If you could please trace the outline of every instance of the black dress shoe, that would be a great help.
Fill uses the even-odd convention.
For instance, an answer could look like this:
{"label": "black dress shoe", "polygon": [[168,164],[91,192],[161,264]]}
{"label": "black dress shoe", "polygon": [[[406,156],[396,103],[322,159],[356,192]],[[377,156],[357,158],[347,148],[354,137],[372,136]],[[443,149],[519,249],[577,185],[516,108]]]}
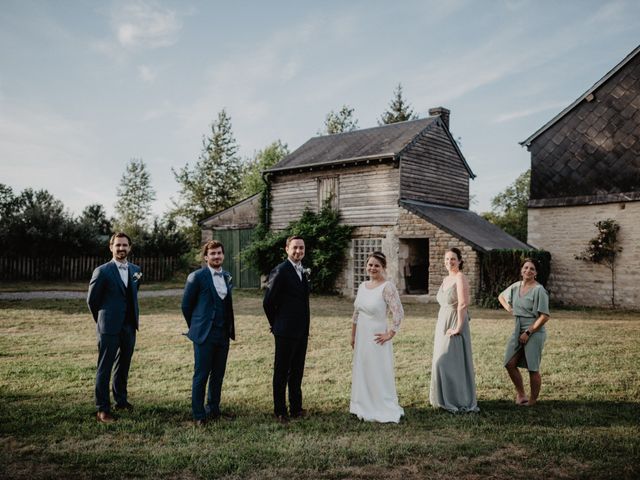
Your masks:
{"label": "black dress shoe", "polygon": [[128,402],[127,402],[123,404],[116,404],[115,406],[115,410],[120,411],[126,410],[127,411],[132,411],[134,410],[134,406]]}
{"label": "black dress shoe", "polygon": [[284,415],[274,415],[274,417],[276,421],[277,422],[283,425],[284,425],[288,424],[290,420],[288,416]]}
{"label": "black dress shoe", "polygon": [[227,412],[221,412],[221,413],[210,415],[208,418],[213,421],[217,421],[221,419],[229,421],[231,421],[235,420],[236,416],[235,414]]}
{"label": "black dress shoe", "polygon": [[296,419],[302,418],[306,418],[308,416],[308,412],[304,409],[302,409],[299,411],[291,414],[291,418]]}

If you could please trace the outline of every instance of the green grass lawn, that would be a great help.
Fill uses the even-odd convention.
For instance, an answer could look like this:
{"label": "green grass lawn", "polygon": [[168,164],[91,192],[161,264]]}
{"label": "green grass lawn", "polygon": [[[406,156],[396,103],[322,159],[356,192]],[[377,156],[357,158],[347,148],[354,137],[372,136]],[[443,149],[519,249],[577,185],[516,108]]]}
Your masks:
{"label": "green grass lawn", "polygon": [[273,345],[261,307],[261,296],[254,292],[237,292],[235,303],[238,341],[232,344],[223,391],[223,407],[239,415],[235,422],[222,421],[197,430],[190,422],[190,392],[193,356],[190,342],[180,334],[187,328],[179,312],[179,297],[141,299],[141,324],[129,382],[129,395],[137,410],[121,414],[116,425],[102,425],[95,422],[93,400],[96,353],[94,325],[82,300],[0,301],[0,478],[229,478],[272,479],[321,478],[325,479],[504,478],[550,479],[557,478],[637,478],[640,474],[640,314],[627,312],[562,310],[552,312],[542,366],[543,386],[538,406],[530,408],[514,406],[514,391],[502,366],[504,347],[512,328],[512,319],[504,312],[473,308],[471,324],[480,414],[455,415],[431,409],[428,404],[428,388],[436,306],[419,304],[406,306],[407,318],[394,342],[398,396],[407,416],[397,425],[362,423],[348,413],[351,369],[350,327],[351,301],[335,297],[312,297],[312,327],[303,390],[310,417],[281,427],[272,420],[271,380]]}

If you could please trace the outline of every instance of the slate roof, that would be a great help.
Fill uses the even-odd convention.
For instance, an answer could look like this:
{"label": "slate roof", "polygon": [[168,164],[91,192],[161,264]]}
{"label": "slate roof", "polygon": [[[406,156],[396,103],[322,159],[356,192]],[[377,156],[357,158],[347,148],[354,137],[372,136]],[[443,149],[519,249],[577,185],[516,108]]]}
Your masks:
{"label": "slate roof", "polygon": [[508,234],[495,225],[489,222],[474,212],[465,209],[425,203],[411,200],[400,200],[400,205],[409,211],[471,245],[474,249],[484,252],[496,249],[531,249],[532,247]]}
{"label": "slate roof", "polygon": [[639,45],[619,63],[604,76],[566,108],[526,139],[519,144],[528,147],[531,143],[534,140],[540,135],[572,110],[583,101],[588,99],[592,94],[620,70],[640,52],[640,45]]}
{"label": "slate roof", "polygon": [[285,158],[264,172],[274,172],[299,168],[306,168],[323,165],[324,166],[338,163],[350,163],[370,159],[395,158],[420,134],[437,122],[441,122],[437,116],[410,121],[402,122],[337,134],[313,137]]}
{"label": "slate roof", "polygon": [[589,205],[625,201],[638,201],[640,192],[640,45],[573,103],[522,143],[531,151],[531,178],[529,207],[534,208],[576,205]]}

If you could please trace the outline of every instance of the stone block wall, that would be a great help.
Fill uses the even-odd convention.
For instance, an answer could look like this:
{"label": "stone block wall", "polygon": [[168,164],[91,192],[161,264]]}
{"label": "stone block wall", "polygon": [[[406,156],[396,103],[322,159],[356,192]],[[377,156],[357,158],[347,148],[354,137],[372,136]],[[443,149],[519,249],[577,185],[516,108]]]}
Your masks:
{"label": "stone block wall", "polygon": [[[429,276],[428,297],[429,301],[434,301],[442,281],[447,274],[444,264],[444,256],[447,249],[454,246],[461,250],[464,263],[463,270],[468,279],[471,291],[471,302],[474,302],[480,286],[480,263],[479,253],[470,245],[410,212],[401,208],[398,222],[394,229],[394,237],[399,241],[403,238],[429,238]],[[404,280],[402,280],[400,287],[404,288]]]}
{"label": "stone block wall", "polygon": [[611,272],[608,267],[581,260],[576,260],[575,256],[580,255],[586,248],[589,241],[597,235],[595,222],[611,218],[617,221],[620,226],[619,238],[623,251],[618,255],[616,263],[615,288],[616,305],[625,308],[640,309],[640,202],[627,202],[596,205],[547,208],[529,208],[528,213],[528,243],[551,253],[551,274],[548,287],[551,292],[552,302],[570,305],[607,307],[611,305]]}
{"label": "stone block wall", "polygon": [[[429,239],[429,278],[428,293],[425,300],[430,302],[435,300],[436,295],[443,279],[447,274],[444,264],[444,255],[446,250],[451,247],[458,247],[462,252],[464,263],[464,272],[469,280],[471,291],[471,302],[475,300],[479,287],[479,255],[471,246],[401,207],[397,225],[360,227],[356,228],[353,234],[353,238],[382,238],[382,250],[387,258],[387,276],[397,287],[400,292],[404,292],[406,287],[403,272],[405,262],[408,258],[408,251],[402,239]],[[354,268],[353,251],[349,253],[344,270],[336,282],[336,287],[341,294],[353,298]]]}

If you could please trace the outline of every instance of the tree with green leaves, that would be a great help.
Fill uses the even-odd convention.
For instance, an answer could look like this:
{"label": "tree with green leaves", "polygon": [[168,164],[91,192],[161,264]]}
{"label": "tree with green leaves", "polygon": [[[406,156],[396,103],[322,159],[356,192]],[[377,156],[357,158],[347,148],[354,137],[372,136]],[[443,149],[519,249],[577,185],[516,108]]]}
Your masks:
{"label": "tree with green leaves", "polygon": [[126,169],[121,178],[120,183],[117,189],[117,201],[115,207],[117,215],[116,225],[118,229],[127,232],[130,236],[135,237],[139,236],[150,223],[152,202],[156,199],[156,194],[151,184],[151,177],[143,160],[139,158],[132,158],[127,165]]}
{"label": "tree with green leaves", "polygon": [[172,217],[186,224],[189,238],[194,246],[200,244],[200,231],[198,223],[209,216],[234,204],[239,198],[241,190],[242,174],[242,167],[238,154],[238,146],[232,131],[231,119],[224,109],[219,112],[217,119],[211,125],[211,132],[209,136],[203,137],[202,151],[197,162],[192,166],[186,165],[178,171],[172,169],[176,180],[180,186],[179,200],[174,202],[174,208],[171,213]]}
{"label": "tree with green leaves", "polygon": [[484,213],[483,212],[482,217],[499,227],[509,234],[526,243],[527,239],[527,207],[530,195],[530,177],[531,171],[528,170],[523,173],[510,185],[502,192],[494,197],[491,202],[493,211]]}
{"label": "tree with green leaves", "polygon": [[618,234],[621,226],[613,219],[609,219],[599,221],[594,224],[598,231],[597,236],[590,240],[585,251],[582,254],[575,257],[578,260],[582,260],[604,265],[611,270],[611,306],[615,309],[615,267],[617,255],[623,250],[619,243]]}
{"label": "tree with green leaves", "polygon": [[417,119],[418,118],[410,106],[403,97],[402,85],[399,83],[394,91],[394,96],[392,100],[389,104],[388,110],[383,113],[378,123],[379,125],[383,125]]}
{"label": "tree with green leaves", "polygon": [[358,129],[358,120],[354,118],[354,109],[344,104],[338,112],[330,111],[325,118],[324,129],[319,132],[320,135],[329,135],[352,131]]}
{"label": "tree with green leaves", "polygon": [[265,184],[262,178],[262,172],[279,162],[284,157],[289,154],[289,150],[287,144],[283,144],[280,140],[277,140],[255,154],[253,158],[245,164],[244,171],[242,177],[242,197],[245,198],[260,192],[264,189]]}

